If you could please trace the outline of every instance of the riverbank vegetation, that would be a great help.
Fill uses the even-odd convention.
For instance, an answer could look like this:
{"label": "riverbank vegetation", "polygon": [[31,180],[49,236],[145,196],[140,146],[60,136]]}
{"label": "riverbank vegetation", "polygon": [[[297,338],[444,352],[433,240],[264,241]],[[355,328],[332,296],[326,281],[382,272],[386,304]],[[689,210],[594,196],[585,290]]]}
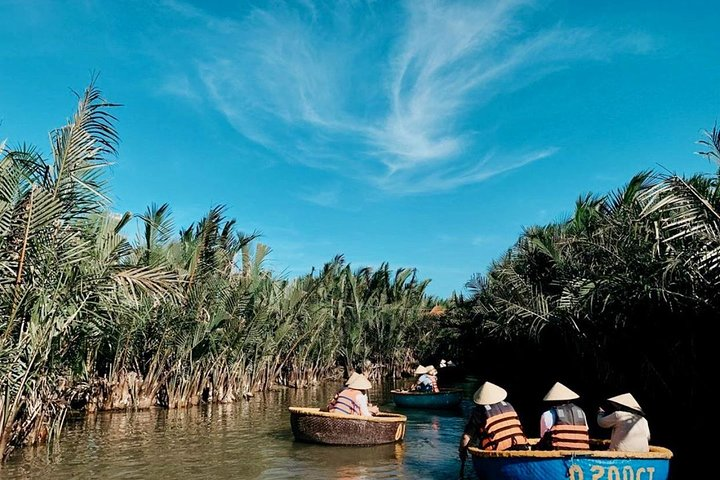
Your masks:
{"label": "riverbank vegetation", "polygon": [[[104,173],[119,143],[110,105],[93,84],[80,96],[77,111],[65,127],[51,133],[51,153],[48,161],[34,146],[0,147],[0,451],[5,458],[17,446],[40,443],[58,434],[69,407],[89,411],[152,407],[180,408],[200,403],[231,402],[276,383],[301,387],[358,367],[375,380],[413,369],[417,360],[460,358],[469,371],[507,387],[531,434],[542,407],[541,396],[556,379],[581,392],[583,405],[591,409],[605,397],[630,390],[648,412],[655,441],[680,452],[695,446],[685,440],[700,433],[703,416],[690,414],[684,423],[662,421],[667,412],[701,412],[707,393],[713,321],[720,316],[720,175],[682,177],[642,172],[613,194],[581,196],[568,220],[530,227],[488,271],[468,282],[469,295],[442,300],[429,297],[413,269],[353,269],[339,255],[320,268],[293,280],[277,276],[263,266],[270,249],[254,234],[244,234],[219,205],[191,226],[176,228],[168,204],[151,205],[143,212],[114,214]],[[720,130],[712,129],[701,142],[701,155],[720,163]]]}
{"label": "riverbank vegetation", "polygon": [[[414,269],[391,270],[388,265],[354,270],[338,255],[320,269],[294,279],[280,278],[262,266],[270,247],[258,242],[257,235],[241,233],[235,221],[226,217],[224,207],[216,206],[195,224],[176,230],[168,204],[152,205],[143,213],[113,213],[105,171],[119,144],[111,105],[93,84],[79,98],[77,111],[65,126],[51,133],[51,154],[49,160],[35,147],[1,145],[0,156],[0,454],[4,458],[17,446],[39,444],[58,434],[69,407],[92,411],[157,406],[176,408],[207,402],[231,402],[276,383],[300,387],[337,374],[338,366],[347,370],[360,367],[373,379],[397,374],[414,366],[416,355],[426,349],[433,300],[424,293],[428,281],[417,280]],[[131,232],[134,224],[139,227],[135,237]]]}

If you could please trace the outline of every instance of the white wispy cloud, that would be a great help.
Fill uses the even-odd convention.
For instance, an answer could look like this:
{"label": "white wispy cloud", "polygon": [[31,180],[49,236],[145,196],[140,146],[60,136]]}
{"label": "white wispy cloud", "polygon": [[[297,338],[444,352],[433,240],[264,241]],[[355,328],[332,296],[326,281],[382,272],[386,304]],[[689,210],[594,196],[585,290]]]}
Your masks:
{"label": "white wispy cloud", "polygon": [[446,191],[454,189],[461,186],[480,182],[502,173],[518,169],[533,162],[552,156],[559,149],[552,147],[538,151],[526,153],[517,153],[503,157],[493,152],[487,153],[478,161],[474,159],[464,161],[459,159],[455,162],[440,168],[434,165],[430,166],[419,166],[413,169],[407,168],[400,172],[393,172],[376,179],[376,185],[388,191],[399,191],[406,194]]}
{"label": "white wispy cloud", "polygon": [[336,206],[339,202],[340,190],[337,188],[330,188],[317,191],[308,191],[297,196],[307,202],[321,206],[327,207]]}
{"label": "white wispy cloud", "polygon": [[[446,2],[419,0],[405,2],[397,12],[392,5],[362,2],[274,4],[273,9],[251,6],[236,17],[220,17],[176,0],[164,3],[177,15],[192,20],[198,27],[189,30],[196,53],[188,60],[212,107],[221,112],[239,133],[289,161],[334,172],[398,195],[444,191],[479,182],[554,155],[557,146],[517,143],[507,148],[480,131],[493,128],[493,120],[483,113],[488,102],[579,60],[605,60],[618,52],[643,53],[653,49],[653,39],[639,31],[623,35],[555,24],[530,28],[524,23],[535,7],[528,1]],[[181,75],[178,81],[165,85],[168,93],[190,97],[190,87]],[[332,204],[333,197],[329,193],[315,197],[315,204]]]}
{"label": "white wispy cloud", "polygon": [[160,83],[159,91],[163,94],[170,95],[182,98],[190,102],[195,103],[200,101],[201,97],[196,87],[191,82],[187,75],[183,74],[169,76]]}

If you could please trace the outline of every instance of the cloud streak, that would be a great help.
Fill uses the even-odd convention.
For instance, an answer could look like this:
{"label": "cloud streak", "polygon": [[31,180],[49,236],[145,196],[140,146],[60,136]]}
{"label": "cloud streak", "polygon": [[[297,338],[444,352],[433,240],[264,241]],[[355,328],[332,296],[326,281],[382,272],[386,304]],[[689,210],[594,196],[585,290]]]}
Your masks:
{"label": "cloud streak", "polygon": [[309,203],[325,207],[334,207],[338,205],[340,193],[339,189],[324,189],[326,190],[314,191],[308,191],[299,195],[299,198]]}
{"label": "cloud streak", "polygon": [[[211,106],[221,112],[240,134],[288,161],[330,171],[394,194],[407,195],[445,191],[480,182],[551,156],[559,150],[553,145],[518,144],[503,148],[491,135],[479,133],[493,129],[493,119],[485,114],[488,102],[579,60],[604,60],[619,52],[644,53],[652,48],[652,38],[637,32],[622,36],[612,36],[594,30],[553,25],[529,28],[526,24],[532,5],[522,1],[450,3],[427,0],[408,1],[401,6],[358,2],[320,4],[307,0],[296,5],[283,4],[270,10],[254,6],[232,17],[219,17],[179,2],[166,3],[176,14],[201,25],[190,31],[197,52],[189,64]],[[180,81],[168,85],[165,92],[191,98],[186,78],[179,71]],[[331,205],[335,199],[317,197],[314,203]]]}

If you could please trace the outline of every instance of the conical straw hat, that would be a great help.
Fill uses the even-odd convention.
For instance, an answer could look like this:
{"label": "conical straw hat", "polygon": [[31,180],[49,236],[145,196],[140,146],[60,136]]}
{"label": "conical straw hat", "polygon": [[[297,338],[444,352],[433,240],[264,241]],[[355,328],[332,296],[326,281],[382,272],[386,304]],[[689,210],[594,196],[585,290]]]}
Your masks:
{"label": "conical straw hat", "polygon": [[415,375],[420,375],[428,373],[428,368],[424,366],[420,365],[416,368],[415,372]]}
{"label": "conical straw hat", "polygon": [[359,390],[366,390],[372,388],[371,384],[367,378],[362,374],[358,374],[355,377],[350,379],[347,385],[348,388]]}
{"label": "conical straw hat", "polygon": [[642,415],[645,415],[641,407],[633,396],[629,392],[624,394],[618,395],[607,399],[608,401],[628,408],[629,409]]}
{"label": "conical straw hat", "polygon": [[433,365],[430,365],[426,367],[427,369],[427,373],[431,375],[436,375],[437,373],[437,371]]}
{"label": "conical straw hat", "polygon": [[556,382],[543,399],[545,401],[560,401],[571,400],[579,398],[579,395],[568,388],[559,382]]}
{"label": "conical straw hat", "polygon": [[355,371],[354,370],[348,379],[345,383],[346,386],[350,384],[359,374]]}
{"label": "conical straw hat", "polygon": [[487,381],[474,393],[473,400],[477,405],[491,405],[504,400],[507,396],[507,391],[504,389],[488,381]]}

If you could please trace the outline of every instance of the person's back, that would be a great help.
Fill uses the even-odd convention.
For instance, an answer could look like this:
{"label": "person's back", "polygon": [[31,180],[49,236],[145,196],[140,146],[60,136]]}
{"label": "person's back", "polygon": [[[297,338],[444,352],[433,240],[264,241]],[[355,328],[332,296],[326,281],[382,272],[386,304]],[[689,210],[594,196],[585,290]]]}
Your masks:
{"label": "person's back", "polygon": [[599,410],[597,420],[598,425],[604,428],[612,428],[609,450],[635,452],[649,452],[650,431],[648,423],[641,408],[630,393],[608,399],[610,411]]}
{"label": "person's back", "polygon": [[534,449],[541,450],[559,450],[563,449],[578,450],[589,450],[589,431],[586,416],[583,410],[571,401],[580,397],[577,394],[557,381],[543,399],[550,404],[550,408],[542,414],[540,424],[540,440]]}
{"label": "person's back", "polygon": [[350,376],[343,384],[343,386],[338,389],[331,400],[326,407],[322,408],[321,407],[321,411],[328,411],[335,401],[336,402],[339,396],[347,387],[350,383],[354,381],[358,374],[356,371],[353,371]]}
{"label": "person's back", "polygon": [[416,384],[416,390],[420,392],[432,392],[433,390],[432,381],[429,375],[426,373],[420,376]]}
{"label": "person's back", "polygon": [[417,392],[433,392],[433,382],[429,374],[429,368],[421,365],[420,365],[415,369],[415,374],[419,376],[414,388]]}
{"label": "person's back", "polygon": [[329,413],[340,413],[348,415],[358,415],[369,416],[373,413],[369,409],[369,404],[367,396],[364,392],[371,388],[371,384],[364,375],[358,374],[347,381],[347,387],[335,396],[328,406]]}
{"label": "person's back", "polygon": [[477,406],[474,408],[481,411],[477,414],[482,423],[476,426],[479,433],[479,447],[484,450],[495,450],[499,451],[511,449],[518,446],[524,446],[528,444],[527,439],[522,429],[519,418],[514,408],[509,402],[503,401],[491,405]]}
{"label": "person's back", "polygon": [[524,433],[519,419],[515,410],[510,403],[505,401],[507,393],[504,389],[486,381],[476,392],[473,398],[476,405],[464,430],[459,449],[460,457],[464,458],[471,441],[477,440],[481,449],[486,450],[493,450],[498,451],[520,449],[529,449],[527,438]]}
{"label": "person's back", "polygon": [[[361,405],[363,402],[363,395],[361,391],[348,388],[346,388],[338,393],[328,406],[328,411],[331,413],[341,413],[349,415],[362,415],[362,409]],[[365,404],[367,405],[367,400],[365,400]]]}
{"label": "person's back", "polygon": [[545,434],[545,438],[549,437],[548,444],[553,450],[568,449],[574,450],[581,449],[589,449],[589,431],[586,417],[583,410],[572,402],[552,406],[549,411],[554,420],[552,425]]}

